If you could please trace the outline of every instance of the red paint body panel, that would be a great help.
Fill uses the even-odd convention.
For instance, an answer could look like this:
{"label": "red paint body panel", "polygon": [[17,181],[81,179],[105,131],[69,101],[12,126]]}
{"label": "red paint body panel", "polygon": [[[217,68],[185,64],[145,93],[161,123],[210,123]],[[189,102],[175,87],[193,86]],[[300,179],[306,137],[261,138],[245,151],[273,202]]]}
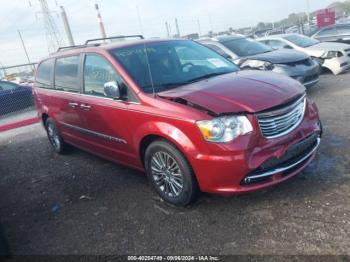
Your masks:
{"label": "red paint body panel", "polygon": [[[248,186],[241,186],[240,182],[251,171],[256,169],[265,161],[273,157],[281,157],[291,145],[320,130],[317,108],[313,102],[307,101],[304,120],[297,128],[287,135],[273,139],[266,139],[261,133],[254,113],[286,103],[304,92],[304,88],[294,80],[272,73],[256,71],[246,71],[219,76],[161,93],[157,97],[141,92],[137,85],[122,67],[113,58],[106,49],[94,47],[69,51],[64,54],[76,54],[80,52],[93,52],[101,54],[117,69],[128,85],[137,96],[139,103],[132,103],[103,98],[44,89],[34,88],[35,100],[40,115],[47,114],[56,122],[63,137],[67,142],[110,160],[138,169],[143,171],[143,165],[140,152],[140,146],[143,139],[149,135],[162,137],[173,143],[186,157],[193,169],[201,190],[206,192],[221,193],[241,193],[266,187],[285,180],[299,172],[306,166],[311,159],[296,171],[286,176],[274,175],[272,181]],[[198,120],[212,119],[214,117],[205,112],[190,106],[171,101],[175,98],[180,98],[203,107],[216,114],[245,112],[255,131],[251,133],[237,138],[232,142],[220,144],[205,142],[196,124]],[[117,142],[69,128],[69,124],[77,127],[110,137],[121,139]],[[91,105],[93,110],[87,111],[79,107],[75,108],[68,107],[69,102],[83,103]]]}

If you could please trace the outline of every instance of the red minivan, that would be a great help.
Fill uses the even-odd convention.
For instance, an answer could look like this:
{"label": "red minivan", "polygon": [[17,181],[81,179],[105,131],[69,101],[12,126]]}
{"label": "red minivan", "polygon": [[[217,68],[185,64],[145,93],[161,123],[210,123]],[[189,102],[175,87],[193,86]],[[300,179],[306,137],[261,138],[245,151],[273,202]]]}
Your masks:
{"label": "red minivan", "polygon": [[191,202],[200,191],[205,192],[227,194],[242,193],[267,187],[286,180],[303,170],[313,159],[320,142],[322,129],[315,103],[307,98],[304,87],[298,82],[284,76],[269,72],[253,71],[239,71],[236,65],[200,44],[187,40],[164,40],[158,39],[109,42],[104,38],[100,43],[88,42],[84,45],[61,50],[41,62],[37,70],[34,91],[37,108],[54,150],[58,153],[63,153],[69,144],[118,163],[146,172],[153,187],[164,200],[176,205],[185,205]]}

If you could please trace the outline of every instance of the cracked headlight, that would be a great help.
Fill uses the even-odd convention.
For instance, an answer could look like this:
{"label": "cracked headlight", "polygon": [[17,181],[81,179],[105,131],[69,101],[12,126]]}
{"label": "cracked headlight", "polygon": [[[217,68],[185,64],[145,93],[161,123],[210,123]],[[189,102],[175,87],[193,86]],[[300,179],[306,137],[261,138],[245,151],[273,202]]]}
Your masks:
{"label": "cracked headlight", "polygon": [[264,61],[256,60],[249,60],[249,59],[247,60],[241,64],[241,68],[244,69],[250,69],[267,70],[273,70],[274,66],[272,63]]}
{"label": "cracked headlight", "polygon": [[196,123],[203,137],[206,141],[213,142],[222,143],[229,142],[233,140],[239,136],[252,132],[253,128],[250,122],[246,116],[223,116],[225,117],[220,117],[209,120],[197,121]]}

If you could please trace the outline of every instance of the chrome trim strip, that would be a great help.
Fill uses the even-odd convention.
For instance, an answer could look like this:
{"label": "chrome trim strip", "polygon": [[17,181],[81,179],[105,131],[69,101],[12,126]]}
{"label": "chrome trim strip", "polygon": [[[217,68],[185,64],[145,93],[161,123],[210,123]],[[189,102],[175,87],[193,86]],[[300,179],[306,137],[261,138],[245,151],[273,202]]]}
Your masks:
{"label": "chrome trim strip", "polygon": [[[286,130],[282,132],[275,135],[267,135],[263,133],[262,129],[264,129],[263,124],[264,126],[264,124],[260,122],[259,115],[257,115],[257,117],[260,129],[262,133],[267,139],[271,139],[280,137],[285,135],[291,132],[300,125],[304,118],[306,107],[306,97],[305,95],[301,98],[304,99],[303,103],[303,107],[302,111],[303,111],[299,120],[293,125]],[[300,99],[296,102],[291,105],[294,106],[294,107],[291,112],[290,112],[283,116],[275,117],[271,116],[271,118],[273,118],[278,121],[277,117],[278,118],[282,118],[288,115],[292,116],[294,114],[291,114],[292,112],[295,113],[294,110],[296,110],[296,106],[299,106],[296,104],[300,103],[301,99]],[[290,108],[291,106],[287,107]],[[272,113],[271,111],[270,114]]]}
{"label": "chrome trim strip", "polygon": [[305,86],[319,82],[319,78],[316,79],[305,83],[302,84]]}
{"label": "chrome trim strip", "polygon": [[127,104],[134,104],[138,105],[142,104],[140,102],[128,101],[117,99],[115,99],[107,97],[98,96],[94,95],[86,94],[78,92],[71,92],[54,89],[48,88],[43,88],[37,87],[38,90],[52,91],[55,92],[72,95],[75,95],[79,97],[90,97],[95,98],[102,99],[119,102],[123,102]]}
{"label": "chrome trim strip", "polygon": [[296,166],[304,161],[312,155],[316,150],[319,147],[321,139],[319,138],[317,138],[317,143],[313,149],[305,156],[301,159],[294,163],[288,166],[284,167],[277,168],[275,169],[259,175],[251,176],[247,176],[244,180],[245,182],[249,182],[252,179],[260,178],[274,175],[285,171]]}
{"label": "chrome trim strip", "polygon": [[258,113],[255,115],[259,118],[277,117],[279,115],[287,114],[284,112],[289,112],[294,109],[296,105],[300,103],[306,96],[305,92],[301,97],[292,104],[288,106],[285,108],[274,110],[267,112]]}
{"label": "chrome trim strip", "polygon": [[74,129],[80,132],[87,134],[93,135],[107,140],[112,141],[119,143],[127,144],[127,141],[123,139],[111,136],[97,132],[87,129],[72,125],[64,122],[61,122],[59,123],[69,128]]}

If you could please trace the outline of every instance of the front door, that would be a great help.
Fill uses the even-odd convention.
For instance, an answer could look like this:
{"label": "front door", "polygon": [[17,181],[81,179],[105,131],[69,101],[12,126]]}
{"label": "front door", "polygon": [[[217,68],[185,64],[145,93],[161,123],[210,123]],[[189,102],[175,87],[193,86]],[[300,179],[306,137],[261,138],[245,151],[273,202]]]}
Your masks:
{"label": "front door", "polygon": [[132,150],[131,143],[131,136],[129,130],[127,129],[128,113],[127,101],[123,101],[115,100],[106,96],[104,90],[104,83],[112,81],[116,81],[120,87],[123,85],[127,88],[120,76],[111,63],[107,59],[100,55],[96,54],[86,54],[83,66],[83,95],[80,101],[80,112],[84,119],[85,136],[89,144],[89,149],[105,157],[119,162],[126,163],[130,162],[135,156]]}

